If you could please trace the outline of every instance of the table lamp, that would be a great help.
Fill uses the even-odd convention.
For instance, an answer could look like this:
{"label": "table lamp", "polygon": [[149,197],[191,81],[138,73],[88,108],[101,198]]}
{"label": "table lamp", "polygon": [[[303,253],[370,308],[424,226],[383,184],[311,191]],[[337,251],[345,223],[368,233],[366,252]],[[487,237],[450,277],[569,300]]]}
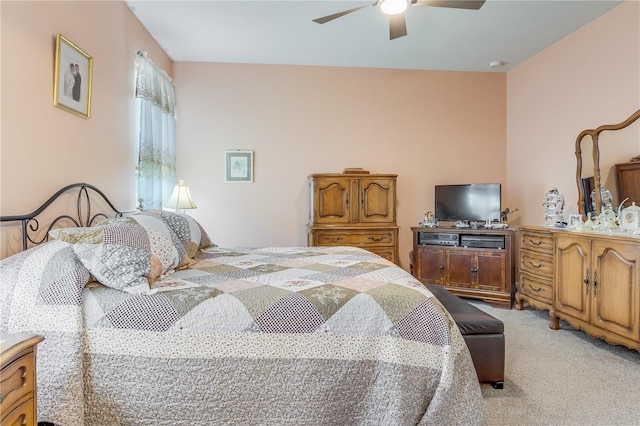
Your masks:
{"label": "table lamp", "polygon": [[177,213],[179,209],[183,214],[185,209],[193,209],[197,207],[192,200],[190,194],[188,185],[184,184],[184,180],[179,180],[175,186],[173,191],[169,199],[165,205],[165,208],[174,209]]}

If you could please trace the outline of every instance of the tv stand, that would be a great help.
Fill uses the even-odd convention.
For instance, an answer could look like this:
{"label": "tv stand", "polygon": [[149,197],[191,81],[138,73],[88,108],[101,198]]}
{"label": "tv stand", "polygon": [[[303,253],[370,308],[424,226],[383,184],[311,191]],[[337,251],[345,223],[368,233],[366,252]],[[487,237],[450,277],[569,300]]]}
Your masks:
{"label": "tv stand", "polygon": [[513,231],[509,229],[466,228],[447,227],[412,227],[413,237],[412,274],[424,284],[437,284],[462,297],[478,299],[500,307],[509,308],[513,306],[515,294],[513,254]]}

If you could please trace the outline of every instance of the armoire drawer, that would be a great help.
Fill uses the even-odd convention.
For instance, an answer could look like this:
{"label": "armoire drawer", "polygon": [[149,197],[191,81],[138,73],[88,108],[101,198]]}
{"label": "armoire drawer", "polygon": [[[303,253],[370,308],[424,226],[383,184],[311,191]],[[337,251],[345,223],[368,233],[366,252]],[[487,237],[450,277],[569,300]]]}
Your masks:
{"label": "armoire drawer", "polygon": [[397,264],[396,252],[395,247],[371,247],[366,249],[392,262]]}
{"label": "armoire drawer", "polygon": [[351,230],[347,231],[343,230],[319,230],[315,232],[315,244],[319,246],[334,246],[338,245],[357,246],[365,248],[372,246],[396,246],[397,230],[369,230],[357,231]]}

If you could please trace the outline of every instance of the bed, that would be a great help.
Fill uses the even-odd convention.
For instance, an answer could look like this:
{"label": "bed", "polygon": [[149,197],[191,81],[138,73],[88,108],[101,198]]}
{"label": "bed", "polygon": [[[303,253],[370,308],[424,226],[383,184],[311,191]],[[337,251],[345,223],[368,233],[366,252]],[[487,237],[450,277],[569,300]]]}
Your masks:
{"label": "bed", "polygon": [[[188,215],[164,211],[121,213],[97,188],[88,184],[72,184],[57,193],[55,197],[78,190],[78,220],[62,215],[72,226],[61,226],[58,218],[47,228],[34,219],[51,204],[53,197],[29,215],[2,217],[2,222],[21,222],[25,246],[38,244],[0,261],[0,333],[30,332],[45,336],[37,354],[38,420],[59,425],[341,425],[482,424],[484,417],[481,389],[467,347],[451,316],[424,286],[405,271],[373,253],[353,247],[219,247],[197,221]],[[108,213],[90,214],[92,196],[113,209]],[[28,236],[35,229],[46,235],[38,240]]]}

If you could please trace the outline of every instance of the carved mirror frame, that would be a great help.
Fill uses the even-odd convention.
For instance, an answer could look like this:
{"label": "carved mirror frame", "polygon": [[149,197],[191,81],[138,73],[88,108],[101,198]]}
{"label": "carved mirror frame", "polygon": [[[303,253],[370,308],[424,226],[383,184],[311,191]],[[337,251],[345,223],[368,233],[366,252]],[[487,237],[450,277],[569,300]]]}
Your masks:
{"label": "carved mirror frame", "polygon": [[[578,208],[581,215],[586,216],[586,210],[585,205],[586,201],[590,199],[590,194],[585,193],[589,189],[585,188],[585,182],[583,178],[583,168],[582,145],[592,142],[593,177],[593,189],[595,189],[594,199],[595,203],[595,215],[600,213],[602,203],[600,190],[601,186],[600,153],[599,139],[603,131],[614,131],[623,129],[629,126],[640,118],[640,110],[636,110],[629,118],[618,124],[610,125],[603,125],[595,129],[588,129],[581,132],[576,139],[575,148],[575,153],[577,162],[576,179],[579,197],[578,200]],[[640,152],[637,152],[632,155],[640,154]]]}

